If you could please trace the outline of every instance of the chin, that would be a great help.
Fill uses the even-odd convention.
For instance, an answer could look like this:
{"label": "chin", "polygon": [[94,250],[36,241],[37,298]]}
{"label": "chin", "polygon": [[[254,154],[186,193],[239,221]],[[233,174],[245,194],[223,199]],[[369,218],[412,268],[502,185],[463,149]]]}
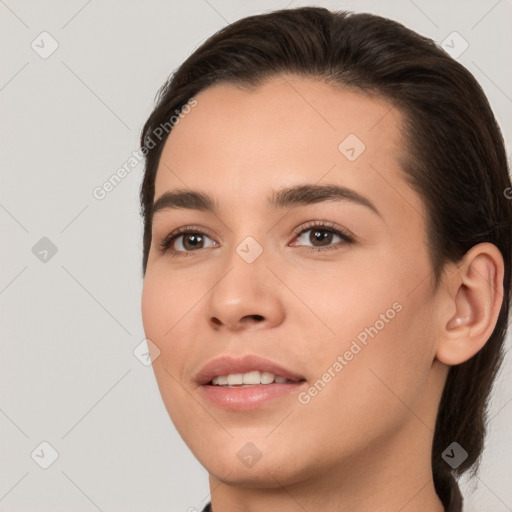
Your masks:
{"label": "chin", "polygon": [[205,467],[209,474],[225,484],[250,488],[276,488],[293,483],[299,479],[290,471],[289,467],[286,471],[282,471],[271,463],[266,465],[259,466],[259,463],[251,468],[244,467],[242,464],[237,464],[232,462],[228,464],[213,464]]}
{"label": "chin", "polygon": [[274,488],[299,482],[307,477],[307,473],[311,471],[307,468],[306,459],[301,470],[300,461],[292,460],[297,454],[289,456],[272,448],[258,452],[256,448],[249,443],[241,443],[237,440],[232,440],[231,446],[224,446],[217,451],[206,453],[199,453],[193,450],[194,454],[201,464],[208,472],[212,476],[226,484],[254,488]]}

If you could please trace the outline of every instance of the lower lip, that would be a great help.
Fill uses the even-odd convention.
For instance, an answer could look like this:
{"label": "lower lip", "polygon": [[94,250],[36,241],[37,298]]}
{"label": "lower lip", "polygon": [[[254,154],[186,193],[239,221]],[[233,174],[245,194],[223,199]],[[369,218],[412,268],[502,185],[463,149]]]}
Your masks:
{"label": "lower lip", "polygon": [[245,387],[238,387],[229,388],[216,385],[202,385],[201,388],[207,400],[221,408],[231,410],[244,410],[255,409],[270,401],[280,397],[289,396],[295,391],[303,385],[305,381],[294,383],[277,383],[267,384]]}

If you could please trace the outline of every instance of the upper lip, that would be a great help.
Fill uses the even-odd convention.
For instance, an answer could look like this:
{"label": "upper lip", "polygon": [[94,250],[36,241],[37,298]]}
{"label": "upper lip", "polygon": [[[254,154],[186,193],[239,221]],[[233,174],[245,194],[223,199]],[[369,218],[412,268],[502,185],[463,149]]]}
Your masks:
{"label": "upper lip", "polygon": [[195,380],[201,385],[208,384],[214,377],[224,375],[245,373],[256,370],[263,372],[269,372],[293,381],[305,380],[303,376],[289,370],[270,360],[254,355],[247,355],[241,358],[234,358],[230,356],[225,356],[214,359],[207,363],[197,374]]}

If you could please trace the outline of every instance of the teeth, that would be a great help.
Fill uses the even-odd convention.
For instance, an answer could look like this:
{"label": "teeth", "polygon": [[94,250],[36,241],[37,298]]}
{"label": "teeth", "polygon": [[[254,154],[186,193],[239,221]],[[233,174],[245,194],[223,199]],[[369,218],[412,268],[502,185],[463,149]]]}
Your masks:
{"label": "teeth", "polygon": [[232,374],[214,377],[212,380],[212,385],[229,386],[252,385],[278,383],[286,383],[293,382],[283,377],[277,376],[270,372],[251,371],[243,374]]}
{"label": "teeth", "polygon": [[255,385],[260,384],[260,375],[261,375],[259,371],[252,371],[242,375],[243,379],[243,384],[251,384]]}
{"label": "teeth", "polygon": [[227,377],[227,384],[230,385],[239,385],[243,384],[243,374],[229,374]]}
{"label": "teeth", "polygon": [[261,375],[260,380],[261,384],[269,384],[273,382],[274,380],[275,375],[271,373],[267,372],[262,372]]}

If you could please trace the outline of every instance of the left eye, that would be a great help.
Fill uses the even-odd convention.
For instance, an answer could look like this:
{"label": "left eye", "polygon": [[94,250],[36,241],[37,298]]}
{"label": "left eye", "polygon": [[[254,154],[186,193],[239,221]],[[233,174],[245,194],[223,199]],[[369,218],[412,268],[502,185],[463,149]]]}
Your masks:
{"label": "left eye", "polygon": [[[307,242],[311,242],[312,245],[310,250],[317,251],[337,249],[337,247],[332,245],[333,241],[333,237],[337,237],[342,241],[346,243],[353,243],[353,237],[340,228],[329,225],[319,224],[314,224],[297,232],[297,239],[303,243]],[[314,245],[318,243],[321,245]],[[296,245],[294,242],[292,245]]]}
{"label": "left eye", "polygon": [[[296,238],[302,243],[298,245],[306,245],[309,241],[315,249],[319,249],[326,246],[330,246],[334,242],[333,238],[337,237],[341,240],[346,240],[346,237],[341,233],[336,230],[316,227],[306,229],[300,232],[299,236]],[[315,245],[317,243],[320,245]]]}

